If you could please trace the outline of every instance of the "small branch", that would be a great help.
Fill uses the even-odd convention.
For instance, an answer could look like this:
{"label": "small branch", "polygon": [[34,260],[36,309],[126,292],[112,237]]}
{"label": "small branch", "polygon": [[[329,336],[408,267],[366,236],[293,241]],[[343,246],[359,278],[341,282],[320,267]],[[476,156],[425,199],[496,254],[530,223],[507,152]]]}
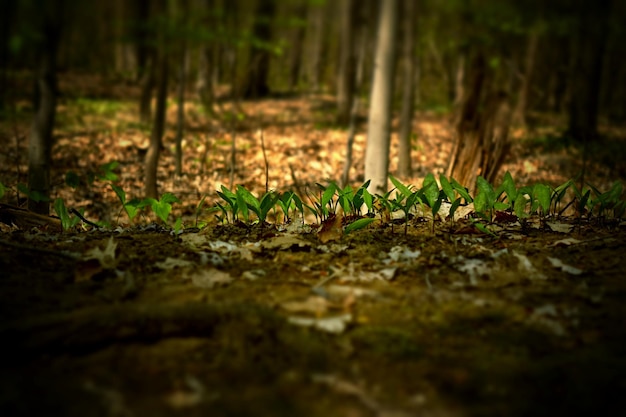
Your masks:
{"label": "small branch", "polygon": [[269,190],[268,181],[269,183],[269,165],[266,153],[266,149],[264,143],[264,138],[263,131],[264,130],[260,129],[260,134],[261,144],[263,155],[265,167],[265,193],[267,194]]}

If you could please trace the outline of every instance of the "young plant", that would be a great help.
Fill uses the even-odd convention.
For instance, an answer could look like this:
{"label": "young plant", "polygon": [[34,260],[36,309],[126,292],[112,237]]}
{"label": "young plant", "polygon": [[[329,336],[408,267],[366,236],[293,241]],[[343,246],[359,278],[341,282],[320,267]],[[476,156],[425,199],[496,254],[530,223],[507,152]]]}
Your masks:
{"label": "young plant", "polygon": [[239,208],[237,200],[237,195],[223,185],[221,187],[221,192],[217,191],[218,196],[222,198],[226,204],[224,205],[220,204],[220,202],[216,203],[220,210],[222,211],[223,217],[217,217],[222,221],[228,221],[228,212],[230,211],[231,215],[231,219],[233,223],[238,219],[237,215]]}
{"label": "young plant", "polygon": [[391,181],[399,192],[394,199],[390,201],[393,210],[399,210],[403,211],[405,218],[405,224],[404,233],[406,236],[408,232],[409,214],[412,208],[418,203],[422,203],[422,190],[414,191],[402,183],[394,177],[390,175],[390,179]]}
{"label": "young plant", "polygon": [[145,200],[149,202],[150,206],[159,219],[164,223],[168,223],[167,222],[168,217],[171,212],[173,203],[180,203],[180,201],[177,197],[170,193],[164,193],[159,200],[151,198]]}
{"label": "young plant", "polygon": [[276,193],[272,192],[265,193],[259,201],[255,196],[242,186],[238,184],[236,193],[238,205],[246,223],[249,223],[249,219],[248,210],[252,211],[257,217],[260,223],[265,223],[268,213],[275,205],[279,197]]}
{"label": "young plant", "polygon": [[[70,216],[66,206],[62,198],[57,198],[54,202],[54,209],[57,215],[60,219],[63,230],[66,231],[72,228],[78,224],[81,219],[77,216]],[[81,216],[84,212],[84,209],[81,209]]]}

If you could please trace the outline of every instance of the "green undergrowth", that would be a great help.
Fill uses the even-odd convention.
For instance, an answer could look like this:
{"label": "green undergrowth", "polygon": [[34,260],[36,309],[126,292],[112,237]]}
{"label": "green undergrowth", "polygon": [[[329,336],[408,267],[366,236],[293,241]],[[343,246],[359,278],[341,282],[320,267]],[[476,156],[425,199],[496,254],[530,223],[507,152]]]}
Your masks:
{"label": "green undergrowth", "polygon": [[[462,218],[484,234],[495,234],[489,226],[495,223],[519,223],[523,228],[530,220],[544,223],[549,220],[574,219],[579,222],[595,220],[598,225],[612,226],[620,224],[626,210],[626,203],[621,182],[615,181],[609,190],[603,191],[588,183],[581,187],[577,177],[555,187],[542,183],[527,186],[518,186],[510,173],[506,172],[498,184],[492,184],[479,175],[474,188],[463,185],[453,178],[428,174],[419,186],[404,184],[393,176],[388,177],[394,188],[382,195],[369,193],[369,180],[358,187],[347,186],[342,188],[334,182],[324,185],[317,182],[314,189],[301,196],[292,191],[270,191],[258,196],[239,184],[232,189],[225,186],[216,191],[218,199],[214,206],[208,206],[206,194],[196,206],[194,224],[184,223],[181,217],[170,219],[174,204],[180,204],[181,200],[171,193],[165,193],[159,198],[128,198],[123,188],[118,185],[117,162],[100,165],[99,170],[83,178],[70,171],[66,176],[66,185],[75,189],[80,185],[91,186],[96,180],[107,185],[115,192],[121,206],[117,220],[123,212],[132,224],[139,214],[147,221],[150,217],[148,210],[163,224],[171,227],[177,232],[186,227],[203,227],[212,220],[222,224],[242,224],[248,227],[267,224],[271,221],[277,224],[306,223],[307,219],[322,225],[341,224],[343,235],[364,228],[377,220],[383,223],[403,223],[405,235],[410,219],[417,217],[429,222],[433,231],[437,222],[455,223]],[[90,226],[111,227],[107,224],[87,221],[82,211],[69,210],[61,198],[50,200],[65,230],[75,227],[82,222]],[[37,201],[46,201],[45,197],[30,191],[22,183],[15,190]],[[0,183],[0,199],[8,189]]]}

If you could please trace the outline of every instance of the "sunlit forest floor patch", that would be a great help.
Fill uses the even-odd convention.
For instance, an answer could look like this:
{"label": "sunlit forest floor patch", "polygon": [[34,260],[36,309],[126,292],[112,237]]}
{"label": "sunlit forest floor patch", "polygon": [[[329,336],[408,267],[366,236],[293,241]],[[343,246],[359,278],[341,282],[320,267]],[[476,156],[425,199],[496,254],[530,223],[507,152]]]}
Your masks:
{"label": "sunlit forest floor patch", "polygon": [[[114,191],[104,183],[83,184],[74,191],[64,183],[68,170],[85,179],[103,163],[118,161],[119,184],[129,195],[142,196],[142,156],[149,131],[133,121],[133,103],[101,98],[108,90],[99,85],[94,100],[67,97],[63,100],[54,159],[55,195],[62,196],[70,207],[85,208],[87,218],[113,222],[113,229],[61,233],[3,227],[0,236],[0,338],[3,342],[0,370],[0,414],[8,416],[52,415],[91,416],[259,415],[264,416],[448,416],[605,415],[624,408],[626,387],[626,269],[623,265],[626,231],[620,223],[604,224],[563,219],[564,228],[502,226],[495,237],[443,221],[433,225],[415,216],[408,225],[379,222],[323,244],[314,225],[232,224],[193,228],[196,205],[203,194],[213,195],[220,185],[241,184],[259,194],[266,188],[259,128],[263,132],[270,168],[270,188],[301,190],[337,178],[342,168],[346,132],[330,123],[331,96],[294,97],[240,104],[247,116],[236,125],[221,127],[193,105],[188,106],[192,127],[186,136],[184,177],[174,178],[172,164],[173,113],[159,172],[161,190],[180,196],[187,228],[179,234],[143,218],[128,226]],[[556,131],[541,127],[535,138],[516,138],[506,167],[520,184],[538,181],[559,184],[577,174],[585,163],[581,149],[548,138]],[[444,118],[421,113],[416,121],[415,176],[402,181],[417,184],[428,172],[443,172],[451,146],[451,128]],[[587,161],[586,179],[603,190],[624,177],[624,160],[603,159],[607,153],[597,147]],[[26,168],[23,138],[18,152],[9,146],[1,152],[3,183],[23,182]],[[363,134],[355,142],[354,184],[362,183]],[[607,136],[605,146],[616,153],[622,136]],[[236,164],[230,167],[232,131],[236,136]]]}

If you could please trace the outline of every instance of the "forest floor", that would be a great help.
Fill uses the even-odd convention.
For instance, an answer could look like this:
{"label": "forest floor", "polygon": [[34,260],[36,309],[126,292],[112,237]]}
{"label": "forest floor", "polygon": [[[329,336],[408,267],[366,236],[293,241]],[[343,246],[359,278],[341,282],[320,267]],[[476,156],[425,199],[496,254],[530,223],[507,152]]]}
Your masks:
{"label": "forest floor", "polygon": [[[61,100],[54,152],[54,197],[62,196],[69,207],[84,208],[87,219],[111,222],[112,229],[60,232],[0,225],[0,415],[119,416],[234,415],[277,416],[488,416],[619,415],[626,410],[626,268],[622,262],[626,247],[626,226],[622,223],[579,222],[565,218],[547,225],[535,220],[522,228],[518,223],[502,224],[496,236],[479,234],[473,229],[414,217],[405,235],[403,224],[380,223],[322,244],[313,225],[217,225],[206,211],[199,214],[206,227],[196,228],[195,209],[205,193],[212,202],[220,185],[242,184],[255,193],[264,192],[265,178],[259,128],[263,130],[272,189],[313,189],[314,183],[337,179],[342,168],[346,130],[333,125],[330,96],[284,97],[240,104],[247,114],[235,127],[222,129],[190,103],[183,179],[173,177],[172,148],[175,114],[174,105],[159,171],[161,192],[174,192],[182,201],[175,214],[184,218],[186,228],[179,235],[146,217],[127,225],[113,191],[104,180],[72,189],[63,183],[68,170],[86,179],[104,162],[119,161],[117,183],[131,196],[141,196],[141,160],[148,136],[146,128],[134,122],[133,104],[122,100],[137,92],[88,77],[61,79],[61,91],[73,91]],[[538,127],[529,137],[515,131],[512,153],[505,166],[520,185],[542,181],[556,186],[577,174],[585,164],[587,181],[604,191],[626,176],[626,134],[605,127],[603,142],[584,151],[561,140],[552,129]],[[416,121],[415,176],[401,180],[418,185],[427,172],[442,173],[453,142],[446,118],[421,111]],[[0,126],[6,145],[0,152],[0,182],[9,187],[25,181],[27,117]],[[364,138],[360,133],[355,142],[354,185],[362,183]],[[231,164],[231,131],[237,136],[235,165]],[[3,202],[16,203],[10,188]],[[392,173],[397,150],[392,144]]]}

